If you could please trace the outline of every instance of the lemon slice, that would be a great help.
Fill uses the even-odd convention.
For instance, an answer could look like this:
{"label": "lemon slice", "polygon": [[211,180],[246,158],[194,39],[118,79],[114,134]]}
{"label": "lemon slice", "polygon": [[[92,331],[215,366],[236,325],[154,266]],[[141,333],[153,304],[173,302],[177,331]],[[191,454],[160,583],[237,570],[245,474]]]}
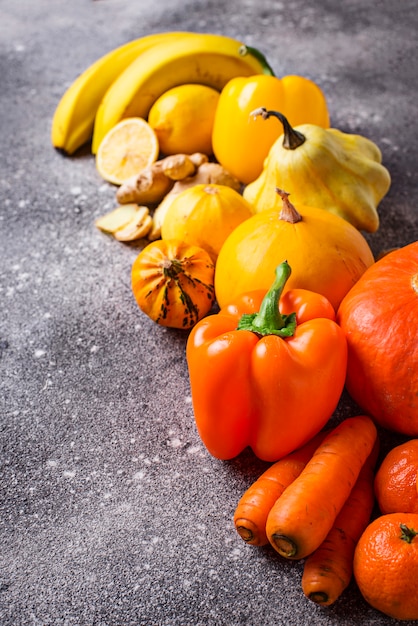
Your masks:
{"label": "lemon slice", "polygon": [[159,152],[159,143],[156,133],[144,118],[126,118],[114,126],[105,136],[99,146],[96,156],[96,168],[103,179],[116,185],[121,185],[127,180],[153,164],[157,160]]}

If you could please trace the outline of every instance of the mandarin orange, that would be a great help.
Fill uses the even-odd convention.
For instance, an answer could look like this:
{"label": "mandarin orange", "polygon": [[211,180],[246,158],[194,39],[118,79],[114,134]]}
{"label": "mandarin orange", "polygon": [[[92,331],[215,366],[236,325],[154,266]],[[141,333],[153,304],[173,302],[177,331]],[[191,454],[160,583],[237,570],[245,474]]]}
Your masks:
{"label": "mandarin orange", "polygon": [[376,497],[381,513],[384,514],[398,512],[405,512],[418,513],[418,497],[417,484],[418,462],[418,439],[412,439],[395,447],[387,453],[380,466],[376,474],[374,484]]}
{"label": "mandarin orange", "polygon": [[366,601],[374,608],[395,619],[402,620],[418,620],[418,514],[408,513],[393,513],[380,516],[368,525],[357,543],[354,556],[353,569],[354,576],[360,591]]}

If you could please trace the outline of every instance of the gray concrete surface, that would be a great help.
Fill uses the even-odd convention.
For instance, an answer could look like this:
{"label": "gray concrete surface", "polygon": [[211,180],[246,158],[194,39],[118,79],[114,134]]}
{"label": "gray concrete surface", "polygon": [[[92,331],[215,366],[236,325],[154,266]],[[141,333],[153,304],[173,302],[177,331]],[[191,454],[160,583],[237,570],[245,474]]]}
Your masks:
{"label": "gray concrete surface", "polygon": [[[94,227],[94,220],[114,206],[114,189],[100,180],[88,150],[68,159],[52,149],[49,136],[52,113],[63,91],[87,65],[117,45],[150,32],[179,29],[217,32],[236,37],[265,51],[277,74],[300,73],[318,82],[327,94],[334,127],[364,134],[378,143],[393,179],[391,190],[380,206],[381,228],[369,240],[374,252],[418,240],[418,143],[416,139],[417,55],[418,20],[415,0],[363,0],[296,0],[289,2],[238,0],[141,1],[103,0],[0,0],[0,244],[0,378],[1,474],[0,625],[5,626],[245,626],[389,624],[394,622],[366,605],[353,582],[333,608],[322,610],[305,599],[300,588],[302,564],[281,561],[271,550],[247,547],[234,532],[231,519],[238,498],[265,466],[247,451],[231,462],[220,462],[207,455],[194,428],[184,351],[186,334],[157,327],[137,309],[130,290],[130,267],[139,250],[107,238]],[[357,410],[345,395],[334,417],[335,421]],[[396,439],[383,433],[384,446],[392,445]]]}

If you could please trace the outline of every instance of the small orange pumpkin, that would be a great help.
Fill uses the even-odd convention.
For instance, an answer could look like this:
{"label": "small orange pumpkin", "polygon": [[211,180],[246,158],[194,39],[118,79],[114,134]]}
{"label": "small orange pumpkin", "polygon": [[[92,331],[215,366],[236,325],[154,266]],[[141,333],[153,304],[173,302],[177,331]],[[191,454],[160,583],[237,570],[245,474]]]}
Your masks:
{"label": "small orange pumpkin", "polygon": [[190,329],[210,310],[214,301],[214,265],[208,253],[201,248],[175,239],[151,241],[141,252],[133,263],[131,275],[131,282],[133,294],[140,309],[156,323],[168,327],[182,329]]}
{"label": "small orange pumpkin", "polygon": [[337,320],[346,334],[348,345],[348,363],[346,387],[353,399],[384,428],[413,437],[418,437],[418,342],[417,338],[418,318],[418,240],[385,255],[366,271],[355,286],[346,295],[339,308]]}
{"label": "small orange pumpkin", "polygon": [[302,288],[324,295],[336,309],[344,296],[369,266],[374,263],[373,254],[366,240],[360,232],[346,220],[323,209],[304,206],[295,207],[290,203],[287,193],[277,190],[282,197],[283,205],[281,212],[276,209],[262,211],[240,224],[225,241],[217,259],[215,275],[215,294],[220,307],[224,307],[240,294],[258,289],[268,290],[274,276],[276,266],[286,260],[293,269],[285,289]]}

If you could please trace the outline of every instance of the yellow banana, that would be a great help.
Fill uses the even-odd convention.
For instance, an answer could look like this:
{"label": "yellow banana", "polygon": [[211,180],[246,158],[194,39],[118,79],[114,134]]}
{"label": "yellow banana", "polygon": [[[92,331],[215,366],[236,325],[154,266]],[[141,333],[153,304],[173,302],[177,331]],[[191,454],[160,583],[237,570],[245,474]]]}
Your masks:
{"label": "yellow banana", "polygon": [[123,118],[135,116],[146,118],[151,107],[157,98],[170,88],[187,83],[201,83],[220,90],[232,77],[274,73],[261,53],[232,38],[214,34],[195,33],[158,44],[140,54],[119,76],[110,86],[98,108],[93,130],[92,152],[96,153],[100,143],[108,131]]}
{"label": "yellow banana", "polygon": [[53,146],[68,154],[72,154],[81,146],[88,142],[92,138],[94,121],[98,106],[107,90],[117,77],[141,54],[155,45],[170,40],[174,40],[189,34],[185,32],[168,32],[148,35],[129,42],[111,51],[96,61],[75,79],[59,101],[52,120],[51,139]]}

